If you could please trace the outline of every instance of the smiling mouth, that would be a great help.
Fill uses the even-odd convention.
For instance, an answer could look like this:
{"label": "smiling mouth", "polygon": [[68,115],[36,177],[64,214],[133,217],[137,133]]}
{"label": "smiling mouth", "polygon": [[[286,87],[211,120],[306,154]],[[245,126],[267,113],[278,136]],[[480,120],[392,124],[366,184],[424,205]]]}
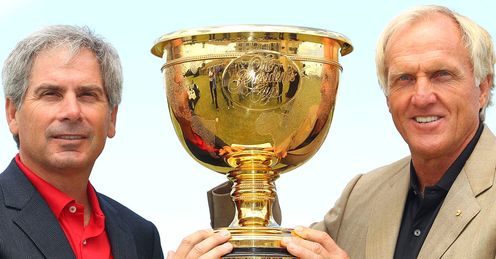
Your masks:
{"label": "smiling mouth", "polygon": [[429,116],[421,117],[419,116],[414,118],[416,122],[421,123],[428,123],[436,121],[440,119],[440,117],[436,116]]}
{"label": "smiling mouth", "polygon": [[85,138],[83,136],[71,135],[64,135],[62,136],[58,136],[54,137],[57,139],[68,140],[81,140]]}

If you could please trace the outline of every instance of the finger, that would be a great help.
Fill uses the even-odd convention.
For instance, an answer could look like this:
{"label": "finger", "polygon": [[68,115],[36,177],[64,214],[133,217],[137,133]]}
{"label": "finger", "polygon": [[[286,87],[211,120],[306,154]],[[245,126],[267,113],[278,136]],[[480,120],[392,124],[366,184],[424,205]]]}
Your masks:
{"label": "finger", "polygon": [[176,255],[174,251],[169,251],[167,254],[167,259],[174,259]]}
{"label": "finger", "polygon": [[204,259],[210,258],[215,259],[216,259],[220,258],[225,255],[232,251],[233,247],[233,246],[230,242],[226,242],[212,249],[208,252],[204,254],[204,255],[199,258]]}
{"label": "finger", "polygon": [[332,251],[337,251],[341,250],[339,247],[331,237],[325,232],[301,226],[297,226],[294,231],[296,235],[297,235],[303,239],[310,241],[310,242],[303,242],[303,244],[306,244],[312,246],[306,248],[311,249],[320,249],[315,247],[314,246],[314,245],[310,243],[313,242],[319,244],[327,251],[334,252]]}
{"label": "finger", "polygon": [[[195,244],[186,256],[186,258],[218,258],[224,254],[219,254],[218,256],[213,256],[215,255],[224,251],[230,247],[222,247],[222,245],[228,241],[230,237],[230,233],[226,230],[221,230],[216,233],[201,241]],[[213,257],[209,257],[206,255],[210,253]],[[217,246],[221,246],[220,248]]]}
{"label": "finger", "polygon": [[285,237],[282,241],[282,245],[285,246],[289,253],[290,253],[298,258],[320,258],[318,257],[326,258],[330,258],[326,250],[318,243],[313,242],[309,241],[296,237]]}
{"label": "finger", "polygon": [[327,233],[302,227],[298,227],[294,230],[298,236],[294,237],[290,237],[284,238],[282,244],[287,247],[288,251],[292,254],[300,258],[313,258],[317,257],[330,258],[348,258],[347,253],[338,246]]}
{"label": "finger", "polygon": [[175,255],[179,258],[185,258],[188,253],[193,249],[193,247],[205,239],[209,237],[214,234],[213,230],[200,230],[184,238],[181,242],[175,253]]}

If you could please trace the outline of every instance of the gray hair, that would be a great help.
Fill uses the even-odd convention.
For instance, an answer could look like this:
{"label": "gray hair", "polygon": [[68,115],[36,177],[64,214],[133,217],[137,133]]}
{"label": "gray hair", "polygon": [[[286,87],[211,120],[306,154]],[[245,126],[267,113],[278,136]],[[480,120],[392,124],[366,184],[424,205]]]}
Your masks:
{"label": "gray hair", "polygon": [[121,102],[122,88],[122,70],[119,56],[111,44],[105,41],[101,36],[97,35],[87,27],[83,27],[66,25],[53,25],[40,30],[30,35],[18,43],[6,60],[4,64],[2,75],[5,97],[11,99],[18,110],[21,107],[28,85],[34,60],[40,52],[59,47],[66,47],[74,57],[80,49],[85,48],[93,52],[96,56],[99,63],[104,87],[109,103],[111,107],[117,106]]}
{"label": "gray hair", "polygon": [[[381,35],[378,42],[376,54],[376,66],[379,83],[386,97],[389,93],[387,78],[388,70],[386,62],[385,51],[389,40],[394,33],[400,29],[406,26],[422,19],[436,13],[441,13],[451,18],[458,25],[462,39],[468,51],[473,68],[475,80],[477,85],[488,76],[494,79],[494,66],[496,58],[492,41],[490,34],[483,28],[467,17],[459,14],[443,6],[429,5],[414,8],[398,16],[390,22]],[[485,116],[486,107],[491,104],[492,92],[494,88],[494,81],[493,79],[488,96],[488,101],[485,106],[481,109],[480,118],[483,122]]]}

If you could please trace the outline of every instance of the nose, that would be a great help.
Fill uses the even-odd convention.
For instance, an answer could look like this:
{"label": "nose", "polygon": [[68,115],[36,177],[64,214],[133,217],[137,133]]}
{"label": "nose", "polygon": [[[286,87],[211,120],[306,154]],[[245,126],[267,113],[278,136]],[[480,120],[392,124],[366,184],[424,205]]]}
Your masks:
{"label": "nose", "polygon": [[64,96],[61,107],[59,117],[62,120],[66,120],[73,121],[80,120],[82,116],[81,104],[78,101],[77,97],[74,95],[69,94]]}
{"label": "nose", "polygon": [[436,100],[435,90],[432,85],[430,81],[426,78],[422,77],[418,78],[417,79],[415,85],[413,94],[411,98],[412,105],[413,104],[419,106],[425,106],[434,103]]}

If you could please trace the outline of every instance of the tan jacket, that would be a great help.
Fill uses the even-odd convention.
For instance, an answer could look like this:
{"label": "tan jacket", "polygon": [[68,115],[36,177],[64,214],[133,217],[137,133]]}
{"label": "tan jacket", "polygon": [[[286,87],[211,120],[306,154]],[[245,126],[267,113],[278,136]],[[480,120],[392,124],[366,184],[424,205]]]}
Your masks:
{"label": "tan jacket", "polygon": [[[448,193],[419,254],[418,258],[474,258],[479,259],[496,258],[496,186],[493,186],[496,172],[496,136],[485,126],[480,139],[473,152]],[[347,186],[335,206],[325,216],[324,220],[313,224],[312,227],[329,233],[338,244],[342,248],[354,259],[359,258],[376,259],[393,258],[396,243],[409,184],[409,168],[410,156],[391,164],[375,170],[369,173],[355,177]],[[211,217],[222,217],[218,214]]]}
{"label": "tan jacket", "polygon": [[[483,259],[496,257],[496,186],[493,186],[496,172],[496,138],[489,129],[485,127],[476,147],[449,191],[424,243],[418,258],[472,258]],[[389,165],[375,170],[367,174],[355,177],[347,186],[334,208],[329,211],[322,222],[314,223],[312,227],[329,233],[342,248],[353,258],[381,259],[393,257],[402,217],[403,210],[409,187],[409,170],[410,156]]]}

